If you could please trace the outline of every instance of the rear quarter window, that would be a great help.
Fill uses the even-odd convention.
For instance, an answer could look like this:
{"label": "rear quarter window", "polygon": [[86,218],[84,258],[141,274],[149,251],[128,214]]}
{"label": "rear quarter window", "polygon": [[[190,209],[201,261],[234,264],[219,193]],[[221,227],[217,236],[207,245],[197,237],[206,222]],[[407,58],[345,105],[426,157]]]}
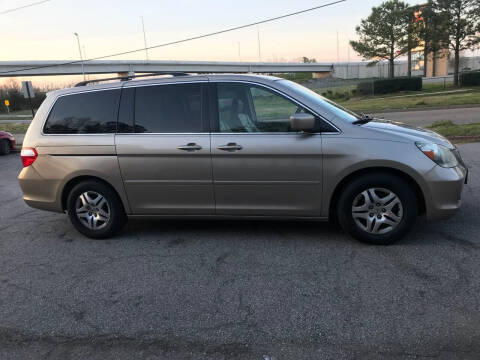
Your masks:
{"label": "rear quarter window", "polygon": [[90,134],[115,133],[116,129],[120,95],[120,89],[110,90],[96,91],[62,96],[57,99],[48,117],[43,130],[45,134]]}

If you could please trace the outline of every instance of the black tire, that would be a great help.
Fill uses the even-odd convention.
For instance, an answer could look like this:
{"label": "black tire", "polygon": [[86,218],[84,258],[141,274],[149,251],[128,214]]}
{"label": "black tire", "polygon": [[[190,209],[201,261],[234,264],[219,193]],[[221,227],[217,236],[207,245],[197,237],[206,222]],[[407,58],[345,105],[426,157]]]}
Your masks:
{"label": "black tire", "polygon": [[0,155],[6,155],[10,153],[10,144],[8,140],[2,139],[4,140],[0,140]]}
{"label": "black tire", "polygon": [[[337,205],[337,213],[338,221],[344,231],[361,242],[378,245],[388,245],[397,241],[403,237],[411,230],[415,223],[418,213],[418,202],[414,191],[409,183],[404,180],[400,177],[387,173],[375,172],[377,173],[367,174],[355,179],[346,185],[339,198]],[[379,225],[384,227],[384,231],[389,231],[383,234],[369,232],[362,228],[363,223],[358,225],[357,222],[367,222],[367,220],[360,219],[356,221],[352,213],[352,207],[357,199],[362,199],[361,193],[371,188],[384,189],[389,190],[397,196],[401,203],[393,210],[398,212],[398,206],[402,207],[402,216],[395,227],[388,230],[389,225]],[[376,203],[374,210],[368,210],[366,214],[375,225],[376,216],[383,217],[385,209],[383,205],[378,208]],[[372,217],[371,214],[379,214]],[[391,220],[388,216],[387,212],[387,219]]]}
{"label": "black tire", "polygon": [[[113,189],[103,183],[93,180],[88,180],[75,185],[68,195],[67,202],[67,212],[73,226],[81,233],[90,238],[97,239],[104,239],[112,236],[119,231],[120,231],[125,224],[127,219],[121,200]],[[102,228],[94,229],[90,229],[84,222],[88,220],[81,221],[77,215],[77,200],[84,193],[94,194],[95,193],[104,197],[108,207],[103,208],[108,210],[109,217],[108,221],[100,222]],[[88,214],[96,214],[96,211],[88,212]]]}

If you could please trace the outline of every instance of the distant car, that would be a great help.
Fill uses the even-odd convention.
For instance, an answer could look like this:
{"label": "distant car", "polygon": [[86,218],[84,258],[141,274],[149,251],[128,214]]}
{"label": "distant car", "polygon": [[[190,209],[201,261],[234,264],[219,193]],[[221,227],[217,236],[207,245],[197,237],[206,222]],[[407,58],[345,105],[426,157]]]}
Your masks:
{"label": "distant car", "polygon": [[14,136],[10,133],[2,131],[0,131],[0,155],[4,155],[9,154],[11,150],[15,150],[16,148],[16,144]]}

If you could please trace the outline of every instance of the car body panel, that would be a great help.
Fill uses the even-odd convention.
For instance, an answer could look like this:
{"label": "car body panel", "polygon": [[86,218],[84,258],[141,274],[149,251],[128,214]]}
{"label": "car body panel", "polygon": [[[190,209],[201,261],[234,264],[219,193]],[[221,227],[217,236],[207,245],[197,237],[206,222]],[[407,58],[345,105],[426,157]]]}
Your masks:
{"label": "car body panel", "polygon": [[[39,155],[35,163],[22,169],[19,176],[19,180],[24,196],[24,200],[31,206],[47,210],[58,212],[64,211],[64,207],[62,203],[62,198],[63,190],[70,180],[87,177],[99,179],[111,185],[118,194],[122,202],[127,213],[130,212],[129,204],[125,193],[116,155],[61,154],[58,150],[53,154],[44,152],[45,149],[39,148]],[[88,150],[95,153],[95,148],[92,148]]]}
{"label": "car body panel", "polygon": [[[277,215],[292,216],[320,216],[321,211],[322,177],[322,137],[317,134],[291,134],[217,133],[212,135],[212,149],[213,175],[215,187],[216,215],[242,215],[273,216]],[[219,147],[231,143],[235,143],[242,146],[241,150],[231,152],[218,149]]]}
{"label": "car body panel", "polygon": [[[210,150],[210,134],[120,134],[116,136],[116,144],[119,164],[126,189],[133,213],[138,215],[159,214],[214,214],[215,206],[212,179],[212,174]],[[193,143],[202,147],[197,151],[181,151],[177,147]]]}
{"label": "car body panel", "polygon": [[[324,204],[322,216],[328,216],[333,193],[341,181],[357,171],[391,169],[399,171],[415,181],[421,190],[425,200],[426,214],[429,219],[442,219],[442,209],[451,209],[459,206],[460,194],[467,171],[461,167],[449,168],[443,168],[437,165],[415,147],[414,143],[407,143],[385,140],[339,137],[324,135],[323,141],[324,149]],[[356,144],[362,143],[361,148]]]}

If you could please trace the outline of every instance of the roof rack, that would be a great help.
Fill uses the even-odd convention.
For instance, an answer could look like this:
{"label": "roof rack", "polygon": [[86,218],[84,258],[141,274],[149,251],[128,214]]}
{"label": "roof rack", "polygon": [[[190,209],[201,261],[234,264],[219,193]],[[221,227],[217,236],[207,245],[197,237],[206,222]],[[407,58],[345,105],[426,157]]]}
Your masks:
{"label": "roof rack", "polygon": [[188,73],[180,72],[153,72],[155,73],[151,73],[139,75],[130,75],[118,77],[104,78],[99,79],[87,80],[80,82],[75,85],[75,87],[86,86],[87,84],[105,81],[114,80],[127,81],[136,78],[155,76],[165,75],[180,76],[186,76],[190,75]]}

